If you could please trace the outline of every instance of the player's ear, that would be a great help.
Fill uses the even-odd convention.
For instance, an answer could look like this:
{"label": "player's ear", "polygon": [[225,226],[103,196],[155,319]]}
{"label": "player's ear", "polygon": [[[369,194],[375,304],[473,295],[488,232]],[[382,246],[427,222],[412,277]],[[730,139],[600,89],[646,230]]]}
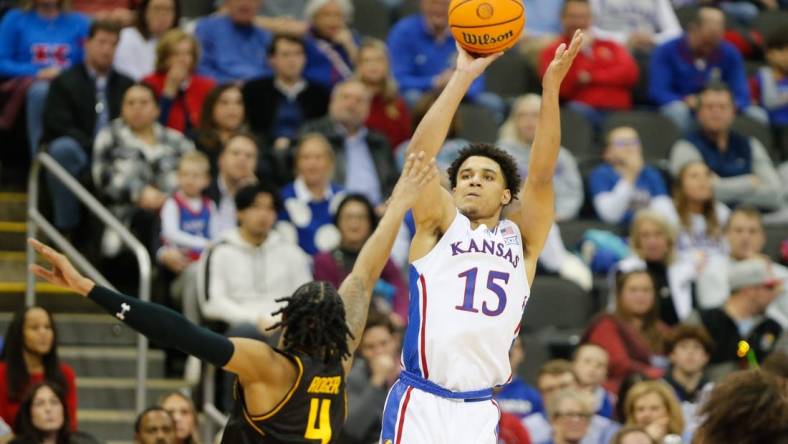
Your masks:
{"label": "player's ear", "polygon": [[502,194],[501,199],[501,201],[502,205],[506,206],[510,203],[512,199],[512,195],[510,190],[509,189],[505,189]]}

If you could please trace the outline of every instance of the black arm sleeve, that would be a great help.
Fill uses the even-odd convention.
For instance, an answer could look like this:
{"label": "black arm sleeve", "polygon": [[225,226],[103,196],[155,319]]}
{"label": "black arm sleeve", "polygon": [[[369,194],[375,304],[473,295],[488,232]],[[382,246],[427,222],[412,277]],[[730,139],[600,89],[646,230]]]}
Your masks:
{"label": "black arm sleeve", "polygon": [[121,320],[127,325],[151,340],[168,347],[175,348],[218,367],[223,367],[228,363],[234,352],[234,346],[230,340],[216,333],[193,324],[180,314],[161,305],[142,301],[116,292],[101,286],[96,285],[87,296],[109,313]]}

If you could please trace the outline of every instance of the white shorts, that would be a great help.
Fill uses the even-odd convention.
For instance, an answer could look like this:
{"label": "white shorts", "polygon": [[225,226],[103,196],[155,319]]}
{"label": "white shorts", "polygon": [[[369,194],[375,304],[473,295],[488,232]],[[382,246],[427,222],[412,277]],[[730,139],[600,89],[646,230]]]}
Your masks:
{"label": "white shorts", "polygon": [[500,411],[495,400],[467,401],[443,398],[410,386],[398,380],[390,389],[384,410],[380,444],[496,444],[500,417]]}

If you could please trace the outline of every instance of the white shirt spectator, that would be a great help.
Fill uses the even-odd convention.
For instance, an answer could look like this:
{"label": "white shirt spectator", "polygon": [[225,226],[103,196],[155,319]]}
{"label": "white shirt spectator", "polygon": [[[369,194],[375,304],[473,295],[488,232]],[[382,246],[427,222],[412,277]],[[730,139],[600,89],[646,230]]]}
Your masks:
{"label": "white shirt spectator", "polygon": [[146,40],[140,33],[136,27],[127,27],[121,31],[118,45],[115,53],[114,64],[115,69],[137,81],[150,74],[154,71],[156,58],[155,51],[158,39],[152,38]]}

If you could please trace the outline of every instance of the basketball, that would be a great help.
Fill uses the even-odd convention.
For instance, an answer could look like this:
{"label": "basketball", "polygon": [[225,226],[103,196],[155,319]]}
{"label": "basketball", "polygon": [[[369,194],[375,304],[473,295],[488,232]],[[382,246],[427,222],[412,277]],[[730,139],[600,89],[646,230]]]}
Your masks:
{"label": "basketball", "polygon": [[513,46],[517,41],[524,27],[526,18],[525,7],[520,0],[452,0],[449,7],[449,23],[452,34],[457,42],[467,51],[475,55],[485,55],[503,51]]}

